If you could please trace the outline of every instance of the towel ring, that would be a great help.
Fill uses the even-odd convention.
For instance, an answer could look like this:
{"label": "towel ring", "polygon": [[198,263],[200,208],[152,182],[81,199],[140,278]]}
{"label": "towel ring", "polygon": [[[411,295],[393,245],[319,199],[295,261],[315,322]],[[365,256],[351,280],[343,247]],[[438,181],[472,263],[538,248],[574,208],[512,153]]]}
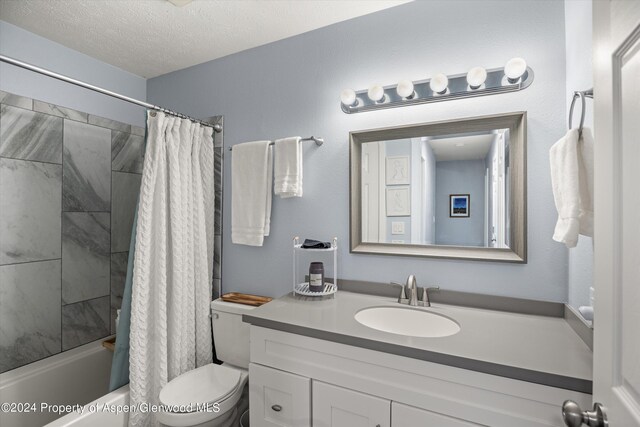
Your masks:
{"label": "towel ring", "polygon": [[570,107],[568,123],[569,129],[573,129],[572,122],[574,109],[577,99],[580,98],[582,106],[581,113],[579,128],[578,127],[579,133],[581,133],[584,125],[586,105],[585,94],[582,92],[575,92]]}
{"label": "towel ring", "polygon": [[568,122],[569,129],[572,129],[572,124],[573,114],[577,98],[580,98],[582,107],[581,110],[580,122],[578,130],[580,135],[582,134],[586,113],[586,97],[593,98],[593,88],[585,91],[575,91],[573,97],[570,108]]}

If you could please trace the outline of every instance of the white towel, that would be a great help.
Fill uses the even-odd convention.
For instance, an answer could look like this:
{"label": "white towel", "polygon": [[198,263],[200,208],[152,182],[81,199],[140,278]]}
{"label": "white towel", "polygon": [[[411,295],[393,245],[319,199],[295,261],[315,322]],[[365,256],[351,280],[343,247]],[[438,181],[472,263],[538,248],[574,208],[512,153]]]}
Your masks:
{"label": "white towel", "polygon": [[233,146],[232,165],[232,194],[231,233],[233,243],[254,246],[262,246],[264,237],[269,235],[270,229],[271,203],[272,197],[271,188],[273,177],[273,151],[269,145],[270,141],[256,141]]}
{"label": "white towel", "polygon": [[275,146],[274,185],[274,193],[282,198],[298,197],[302,197],[303,193],[303,169],[302,148],[300,142],[301,137],[291,137],[282,139],[275,140]]}
{"label": "white towel", "polygon": [[558,218],[553,237],[555,241],[562,242],[569,248],[576,247],[579,234],[593,237],[593,140],[590,129],[584,127],[581,138],[577,129],[570,129],[567,134],[550,148],[550,158],[552,186],[555,203],[558,213]]}

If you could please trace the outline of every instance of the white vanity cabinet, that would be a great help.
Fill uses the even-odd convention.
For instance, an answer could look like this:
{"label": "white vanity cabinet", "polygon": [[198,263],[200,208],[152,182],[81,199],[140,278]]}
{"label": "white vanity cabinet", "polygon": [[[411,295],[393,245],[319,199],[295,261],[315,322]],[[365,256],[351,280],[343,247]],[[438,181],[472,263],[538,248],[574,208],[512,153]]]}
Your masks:
{"label": "white vanity cabinet", "polygon": [[394,427],[483,427],[478,424],[439,414],[429,411],[398,403],[392,401],[391,408],[391,426]]}
{"label": "white vanity cabinet", "polygon": [[249,367],[249,375],[250,381],[249,388],[251,425],[261,427],[300,427],[311,426],[310,418],[311,401],[311,379],[252,363]]}
{"label": "white vanity cabinet", "polygon": [[465,427],[480,426],[503,427],[563,427],[560,403],[569,398],[585,408],[591,405],[592,395],[499,376],[369,349],[349,344],[353,338],[342,337],[342,343],[251,325],[250,403],[252,427],[294,426],[299,427]]}
{"label": "white vanity cabinet", "polygon": [[391,402],[385,399],[317,381],[313,381],[312,390],[312,418],[314,427],[390,427],[391,413]]}

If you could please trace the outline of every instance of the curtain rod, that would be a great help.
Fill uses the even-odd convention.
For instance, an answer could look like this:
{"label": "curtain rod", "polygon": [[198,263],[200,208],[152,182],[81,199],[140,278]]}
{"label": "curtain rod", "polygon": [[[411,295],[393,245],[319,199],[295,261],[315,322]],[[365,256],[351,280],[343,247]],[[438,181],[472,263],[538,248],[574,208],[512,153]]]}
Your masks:
{"label": "curtain rod", "polygon": [[78,86],[115,98],[150,109],[162,112],[174,116],[190,120],[201,125],[213,128],[215,132],[221,132],[223,127],[219,124],[210,124],[183,114],[155,105],[142,101],[90,84],[50,71],[46,69],[29,64],[4,55],[0,55],[0,61],[38,73]]}

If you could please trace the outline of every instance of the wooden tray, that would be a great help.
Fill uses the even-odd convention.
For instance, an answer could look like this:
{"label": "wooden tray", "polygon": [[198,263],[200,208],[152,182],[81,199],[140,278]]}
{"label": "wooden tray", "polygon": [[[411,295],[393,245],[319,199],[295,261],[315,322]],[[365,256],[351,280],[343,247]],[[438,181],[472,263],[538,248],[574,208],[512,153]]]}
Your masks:
{"label": "wooden tray", "polygon": [[223,301],[237,303],[254,306],[260,306],[273,300],[269,297],[246,294],[233,292],[230,293],[223,294],[221,298]]}
{"label": "wooden tray", "polygon": [[115,344],[116,338],[115,336],[111,338],[102,342],[102,346],[113,352],[114,350],[115,352]]}

